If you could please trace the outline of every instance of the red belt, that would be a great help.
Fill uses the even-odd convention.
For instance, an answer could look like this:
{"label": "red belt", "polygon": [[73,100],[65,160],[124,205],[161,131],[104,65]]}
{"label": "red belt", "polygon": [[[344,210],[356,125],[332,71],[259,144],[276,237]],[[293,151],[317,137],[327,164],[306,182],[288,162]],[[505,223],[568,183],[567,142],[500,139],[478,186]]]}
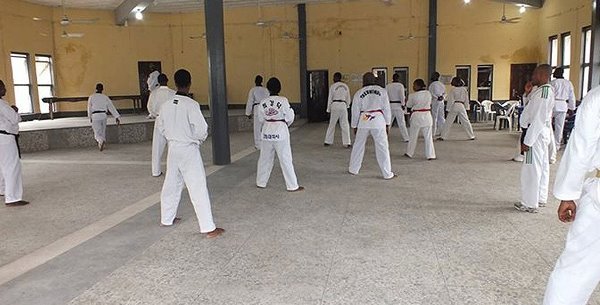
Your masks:
{"label": "red belt", "polygon": [[432,110],[430,109],[419,109],[415,110],[411,110],[414,112],[428,112]]}

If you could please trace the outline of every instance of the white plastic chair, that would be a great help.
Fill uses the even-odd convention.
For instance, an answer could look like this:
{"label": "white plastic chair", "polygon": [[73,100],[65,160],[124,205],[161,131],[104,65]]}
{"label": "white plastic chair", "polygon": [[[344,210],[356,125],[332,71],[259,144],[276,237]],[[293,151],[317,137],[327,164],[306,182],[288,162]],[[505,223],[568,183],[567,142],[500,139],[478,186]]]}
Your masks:
{"label": "white plastic chair", "polygon": [[493,102],[489,100],[485,100],[481,102],[481,104],[483,108],[484,116],[485,120],[494,120],[496,115],[497,115],[496,111],[492,111],[492,108]]}
{"label": "white plastic chair", "polygon": [[518,103],[512,103],[512,104],[509,109],[506,113],[505,115],[500,115],[496,116],[495,127],[496,125],[496,130],[500,130],[500,127],[505,119],[508,123],[508,130],[509,134],[512,130],[513,124],[513,117]]}

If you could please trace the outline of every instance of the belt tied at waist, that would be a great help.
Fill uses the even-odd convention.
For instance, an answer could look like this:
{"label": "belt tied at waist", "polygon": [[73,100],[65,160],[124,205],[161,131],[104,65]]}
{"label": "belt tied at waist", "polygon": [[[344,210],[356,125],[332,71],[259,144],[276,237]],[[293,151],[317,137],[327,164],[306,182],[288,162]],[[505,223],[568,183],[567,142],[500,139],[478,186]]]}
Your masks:
{"label": "belt tied at waist", "polygon": [[346,101],[344,100],[334,100],[331,102],[339,102],[346,103]]}
{"label": "belt tied at waist", "polygon": [[375,110],[360,111],[362,112],[360,113],[379,113],[383,114],[384,113],[383,110],[379,109]]}
{"label": "belt tied at waist", "polygon": [[96,114],[101,113],[107,114],[107,111],[93,111],[92,114]]}
{"label": "belt tied at waist", "polygon": [[14,137],[15,138],[15,142],[17,147],[19,158],[21,158],[21,151],[19,143],[19,134],[16,134],[10,133],[4,130],[0,130],[0,134],[9,135]]}
{"label": "belt tied at waist", "polygon": [[266,120],[266,122],[280,122],[287,123],[286,120],[282,119],[278,119],[276,120]]}
{"label": "belt tied at waist", "polygon": [[415,109],[417,110],[412,110],[412,112],[428,112],[432,110],[430,109]]}
{"label": "belt tied at waist", "polygon": [[390,101],[391,104],[400,104],[404,102],[401,101]]}

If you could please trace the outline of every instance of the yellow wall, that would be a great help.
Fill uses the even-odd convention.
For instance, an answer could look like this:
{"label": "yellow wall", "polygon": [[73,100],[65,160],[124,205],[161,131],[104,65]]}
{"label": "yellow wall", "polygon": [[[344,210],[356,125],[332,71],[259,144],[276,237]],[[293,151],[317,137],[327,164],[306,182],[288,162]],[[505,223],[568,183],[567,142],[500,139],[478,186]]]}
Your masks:
{"label": "yellow wall", "polygon": [[580,67],[582,52],[582,29],[587,26],[591,26],[592,16],[592,1],[584,0],[571,0],[567,1],[554,0],[550,1],[546,1],[545,5],[540,14],[540,24],[539,45],[541,51],[540,62],[548,62],[548,41],[549,37],[567,32],[571,33],[572,44],[571,49],[571,75],[570,79],[574,84],[577,97],[581,99],[581,71]]}
{"label": "yellow wall", "polygon": [[[90,25],[69,25],[68,31],[86,33],[82,39],[65,39],[61,37],[62,27],[58,22],[62,14],[60,9],[29,4],[18,0],[2,0],[0,12],[0,79],[5,79],[9,87],[8,100],[13,100],[9,56],[11,51],[53,55],[55,63],[56,94],[60,96],[84,96],[90,94],[96,82],[104,82],[108,95],[133,94],[138,92],[137,61],[161,61],[163,70],[169,76],[178,68],[189,68],[193,76],[192,90],[199,101],[206,105],[208,98],[208,69],[205,40],[199,37],[205,32],[203,12],[180,14],[146,14],[142,22],[133,21],[126,27],[115,26],[112,11],[67,10],[71,18],[101,18],[97,23]],[[587,0],[547,0],[544,9],[529,9],[519,24],[506,25],[487,23],[499,19],[502,12],[502,3],[486,0],[475,0],[467,7],[459,0],[439,0],[438,70],[443,74],[454,75],[456,65],[472,65],[472,92],[476,92],[476,69],[479,64],[494,64],[494,99],[509,99],[510,65],[514,63],[537,63],[547,61],[547,36],[569,31],[573,34],[572,80],[578,87],[581,28],[591,22],[591,8]],[[374,67],[387,67],[389,75],[396,66],[410,66],[410,79],[427,78],[427,38],[400,41],[399,35],[428,36],[427,0],[398,0],[391,6],[372,0],[358,0],[307,5],[308,37],[308,70],[327,69],[331,73],[341,70],[354,90],[360,86],[360,75]],[[282,38],[284,31],[297,36],[297,14],[295,5],[265,6],[260,11],[255,7],[231,8],[225,10],[225,21],[228,98],[232,104],[245,102],[248,88],[252,86],[255,73],[279,77],[283,83],[283,94],[296,103],[299,99],[298,40]],[[85,109],[85,104],[60,105],[62,111]],[[507,5],[507,16],[520,16],[515,5]],[[259,27],[254,24],[260,17],[272,23],[267,27]],[[33,21],[31,17],[42,17],[44,21]],[[130,107],[123,102],[117,107]]]}

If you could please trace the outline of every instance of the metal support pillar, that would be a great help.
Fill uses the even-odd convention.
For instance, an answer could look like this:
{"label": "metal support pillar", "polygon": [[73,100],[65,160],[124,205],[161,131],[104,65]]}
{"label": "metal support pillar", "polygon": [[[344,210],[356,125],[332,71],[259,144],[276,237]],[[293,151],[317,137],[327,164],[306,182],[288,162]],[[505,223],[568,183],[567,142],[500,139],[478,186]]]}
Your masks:
{"label": "metal support pillar", "polygon": [[438,9],[437,0],[429,0],[429,23],[428,58],[428,79],[436,71],[437,59],[437,11]]}
{"label": "metal support pillar", "polygon": [[298,12],[298,25],[299,47],[299,61],[300,83],[300,88],[301,110],[300,116],[304,118],[308,117],[308,100],[307,77],[308,79],[307,70],[307,36],[306,13],[306,4],[298,4],[297,8]]}

